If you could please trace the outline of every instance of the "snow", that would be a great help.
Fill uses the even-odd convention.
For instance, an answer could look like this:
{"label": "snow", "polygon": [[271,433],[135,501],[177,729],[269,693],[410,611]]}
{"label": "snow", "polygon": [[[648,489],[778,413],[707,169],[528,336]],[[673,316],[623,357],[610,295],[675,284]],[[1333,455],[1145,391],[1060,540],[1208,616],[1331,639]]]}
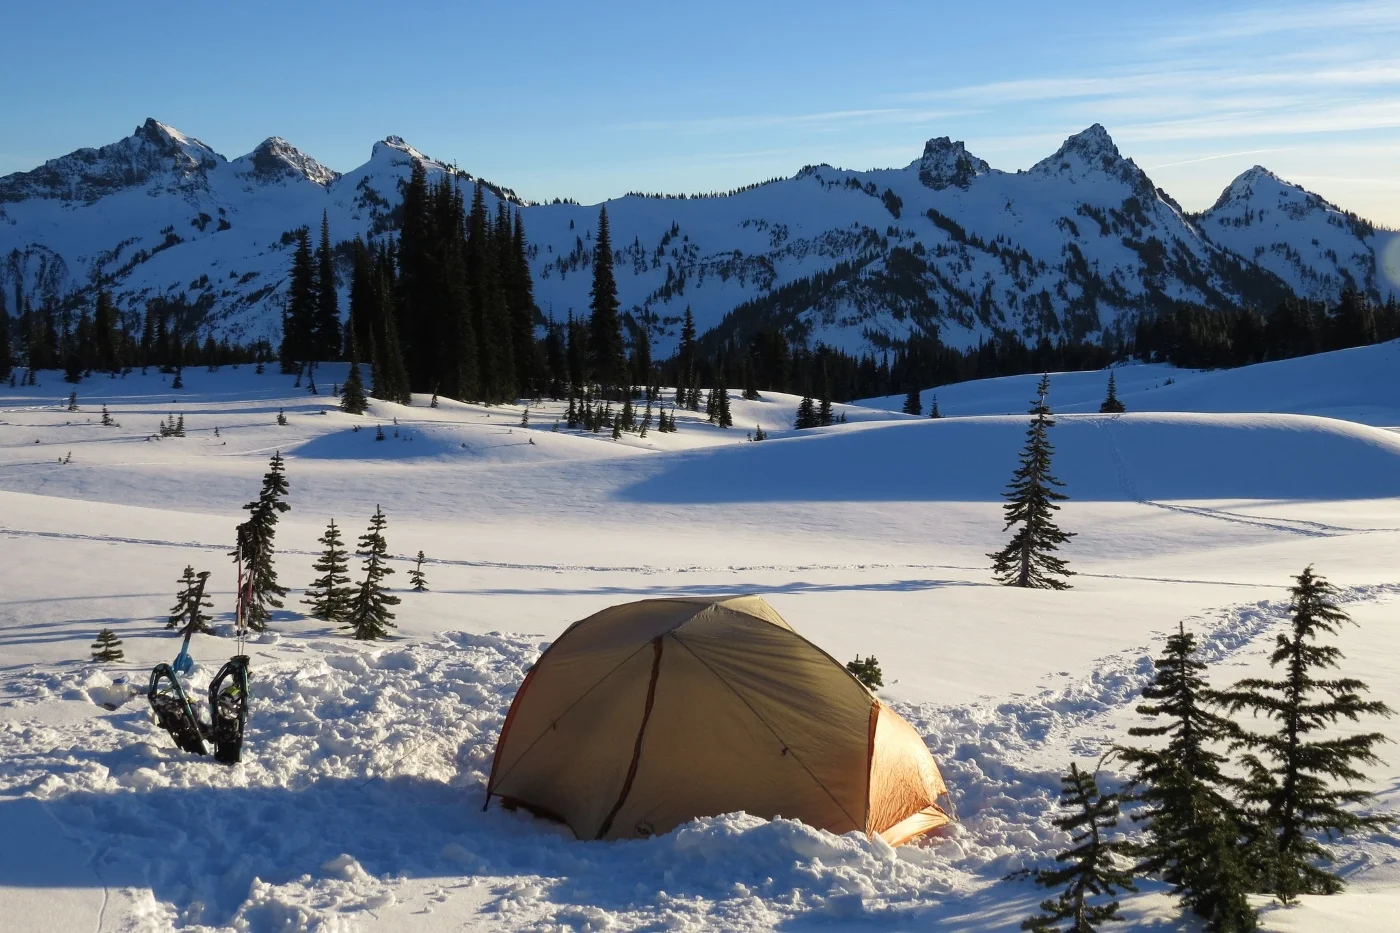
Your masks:
{"label": "snow", "polygon": [[[33,841],[0,847],[0,911],[47,929],[141,930],[676,929],[1016,930],[1041,893],[1006,874],[1047,861],[1064,841],[1051,824],[1059,774],[1072,759],[1091,764],[1136,721],[1133,709],[1164,637],[1184,619],[1224,682],[1257,672],[1286,616],[1286,583],[1309,562],[1337,583],[1358,624],[1341,635],[1349,671],[1400,708],[1400,661],[1394,630],[1400,551],[1400,439],[1393,431],[1400,347],[1389,345],[1203,374],[1150,365],[1115,369],[1128,415],[1097,415],[1107,373],[1053,374],[1055,469],[1072,497],[1062,511],[1075,587],[1060,594],[992,586],[986,554],[1002,543],[1000,494],[1023,438],[1033,376],[938,388],[943,421],[892,413],[904,399],[837,407],[847,423],[800,433],[789,429],[797,399],[775,394],[733,404],[737,428],[724,431],[680,411],[680,433],[619,440],[555,428],[559,403],[502,406],[375,404],[364,417],[347,416],[275,372],[186,370],[180,392],[161,375],[93,376],[76,387],[80,411],[65,410],[70,386],[46,371],[39,387],[0,391],[0,837]],[[514,691],[542,648],[571,622],[608,605],[649,596],[761,593],[802,633],[840,660],[875,653],[886,675],[882,695],[923,735],[945,771],[960,821],[937,838],[895,849],[856,833],[838,837],[790,820],[715,814],[653,840],[580,843],[554,825],[481,804],[495,740]],[[243,763],[230,769],[183,754],[153,724],[139,691],[151,666],[177,649],[163,622],[184,565],[208,570],[217,623],[226,627],[232,604],[231,534],[275,449],[286,455],[292,508],[279,524],[277,570],[292,591],[269,636],[251,643],[253,703]],[[354,538],[378,504],[386,511],[400,627],[391,641],[363,645],[300,613],[320,533],[331,516]],[[1283,909],[1261,900],[1266,930],[1389,930],[1400,887],[1400,844],[1378,831],[1338,845],[1349,892]],[[1153,884],[1124,901],[1131,927],[1180,928],[1171,900]],[[195,636],[196,689],[233,650],[228,637]],[[1370,779],[1385,808],[1400,804],[1400,760],[1386,752]],[[102,626],[124,639],[125,662],[93,665],[87,647]],[[406,569],[421,547],[431,591],[406,593]],[[188,437],[152,439],[158,421],[183,413]],[[744,434],[760,423],[773,437],[754,444]],[[324,367],[321,387],[343,379],[343,368]],[[97,423],[104,402],[120,426]]]}
{"label": "snow", "polygon": [[[634,318],[648,312],[657,356],[674,351],[687,307],[703,334],[741,304],[843,263],[851,270],[810,305],[789,310],[811,339],[862,353],[934,327],[949,345],[970,346],[997,330],[1075,339],[1098,333],[1119,318],[1180,299],[1212,306],[1269,304],[1286,291],[1331,300],[1352,286],[1379,300],[1400,292],[1400,239],[1259,168],[1243,175],[1201,216],[1188,216],[1094,123],[1026,172],[999,172],[947,136],[929,140],[921,157],[901,168],[854,172],[823,164],[730,196],[685,198],[622,197],[608,202],[620,303]],[[0,290],[11,303],[16,283],[35,306],[86,287],[99,264],[121,309],[142,312],[152,297],[184,295],[213,308],[200,329],[244,340],[265,336],[276,343],[291,260],[284,235],[327,218],[335,241],[393,233],[394,213],[414,159],[423,160],[431,182],[454,171],[395,136],[373,144],[368,161],[341,176],[275,135],[233,161],[151,119],[125,140],[51,160],[38,170],[0,177]],[[538,306],[556,320],[586,312],[598,207],[563,203],[522,206]],[[348,309],[349,271],[341,257],[341,308]],[[493,187],[486,194],[488,210],[510,191]],[[898,217],[883,197],[887,190],[899,199]]]}

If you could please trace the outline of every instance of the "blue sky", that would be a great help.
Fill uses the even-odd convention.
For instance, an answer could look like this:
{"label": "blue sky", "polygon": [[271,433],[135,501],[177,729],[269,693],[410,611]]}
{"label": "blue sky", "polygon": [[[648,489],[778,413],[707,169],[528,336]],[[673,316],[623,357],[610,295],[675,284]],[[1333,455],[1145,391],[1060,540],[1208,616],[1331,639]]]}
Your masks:
{"label": "blue sky", "polygon": [[10,0],[0,67],[0,173],[23,170],[76,148],[115,141],[151,115],[235,157],[270,135],[282,136],[331,167],[345,172],[366,160],[373,140],[397,133],[421,150],[537,199],[568,195],[589,203],[630,189],[680,191],[724,189],[826,162],[853,169],[907,165],[931,136],[950,135],[1000,169],[1026,168],[1089,123],[1103,122],[1121,149],[1190,209],[1206,208],[1233,176],[1257,162],[1377,222],[1400,228],[1400,1],[1252,3],[994,2],[843,3],[805,2],[607,3],[329,3],[128,4]]}

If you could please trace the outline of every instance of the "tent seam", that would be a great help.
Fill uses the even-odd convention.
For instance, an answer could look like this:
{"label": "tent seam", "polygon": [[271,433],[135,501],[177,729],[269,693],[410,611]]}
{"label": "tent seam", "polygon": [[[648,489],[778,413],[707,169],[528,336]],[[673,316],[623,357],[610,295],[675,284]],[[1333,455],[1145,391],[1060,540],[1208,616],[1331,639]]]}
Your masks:
{"label": "tent seam", "polygon": [[617,800],[600,827],[596,838],[601,839],[611,828],[613,821],[627,800],[634,783],[648,723],[654,707],[655,697],[663,646],[664,633],[653,638],[654,657],[643,714],[639,727],[629,768]]}
{"label": "tent seam", "polygon": [[701,656],[680,639],[676,631],[669,633],[673,639],[690,653],[745,705],[758,721],[763,724],[782,745],[784,749],[803,769],[809,776],[828,796],[831,800],[855,826],[863,831],[864,827],[854,818],[846,808],[776,731],[736,688],[732,685]]}

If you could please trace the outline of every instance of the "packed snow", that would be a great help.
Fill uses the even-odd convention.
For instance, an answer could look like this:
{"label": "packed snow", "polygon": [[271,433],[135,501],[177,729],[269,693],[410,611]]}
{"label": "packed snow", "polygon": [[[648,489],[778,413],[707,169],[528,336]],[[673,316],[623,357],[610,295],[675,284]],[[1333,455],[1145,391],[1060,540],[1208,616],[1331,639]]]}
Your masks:
{"label": "packed snow", "polygon": [[[1072,759],[1089,766],[1137,720],[1133,710],[1164,637],[1184,620],[1224,682],[1258,671],[1286,615],[1288,578],[1310,563],[1336,583],[1359,624],[1341,635],[1349,671],[1400,708],[1400,652],[1394,639],[1400,551],[1400,346],[1390,344],[1226,372],[1197,373],[1156,366],[1114,370],[1127,415],[1096,414],[1108,373],[1051,374],[1056,471],[1072,498],[1061,513],[1075,588],[1061,593],[994,586],[985,555],[1003,543],[1000,494],[1024,437],[1032,376],[939,388],[940,421],[896,413],[903,398],[836,407],[846,423],[798,433],[789,429],[798,399],[776,394],[732,402],[736,427],[725,431],[680,411],[678,433],[612,438],[565,429],[558,402],[511,406],[378,402],[358,418],[272,372],[186,370],[178,392],[163,375],[92,376],[76,387],[45,371],[38,387],[0,390],[0,912],[7,930],[908,930],[1015,931],[1042,893],[1010,872],[1047,862],[1065,841],[1052,824],[1060,773]],[[530,664],[566,625],[610,604],[656,595],[719,595],[759,592],[801,632],[841,661],[874,653],[885,671],[884,699],[916,726],[945,771],[959,821],[933,838],[895,849],[857,833],[837,837],[790,820],[715,814],[648,841],[578,842],[559,826],[483,804],[485,775],[508,704]],[[292,591],[269,632],[250,645],[254,699],[243,761],[232,769],[178,751],[134,692],[179,643],[163,625],[185,564],[208,570],[219,636],[195,636],[196,689],[231,655],[232,533],[276,450],[286,455],[291,507],[277,530],[277,572]],[[299,611],[322,530],[332,516],[353,541],[378,504],[386,512],[400,627],[390,641],[361,644]],[[1400,898],[1400,838],[1377,830],[1337,847],[1349,891],[1284,909],[1260,900],[1266,930],[1390,930]],[[1158,885],[1124,900],[1130,928],[1192,929]],[[1370,773],[1380,808],[1400,805],[1400,755]],[[103,626],[123,638],[124,662],[93,664],[88,647]],[[426,552],[429,593],[407,592],[406,571],[418,549]],[[158,422],[183,414],[187,437],[159,438]],[[327,365],[317,379],[324,392],[345,370]]]}

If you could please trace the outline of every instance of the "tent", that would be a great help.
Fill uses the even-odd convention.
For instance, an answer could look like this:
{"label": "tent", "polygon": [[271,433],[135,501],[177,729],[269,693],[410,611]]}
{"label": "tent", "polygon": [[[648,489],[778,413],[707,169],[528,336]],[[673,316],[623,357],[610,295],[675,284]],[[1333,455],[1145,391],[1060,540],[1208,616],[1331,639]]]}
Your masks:
{"label": "tent", "polygon": [[637,838],[667,831],[693,818],[742,810],[767,818],[786,816],[838,834],[858,829],[898,845],[950,821],[938,801],[947,791],[933,757],[915,730],[826,653],[796,633],[762,598],[751,597],[651,599],[611,607],[573,624],[547,649],[522,682],[511,705],[495,753],[486,796],[568,825],[579,839]]}

